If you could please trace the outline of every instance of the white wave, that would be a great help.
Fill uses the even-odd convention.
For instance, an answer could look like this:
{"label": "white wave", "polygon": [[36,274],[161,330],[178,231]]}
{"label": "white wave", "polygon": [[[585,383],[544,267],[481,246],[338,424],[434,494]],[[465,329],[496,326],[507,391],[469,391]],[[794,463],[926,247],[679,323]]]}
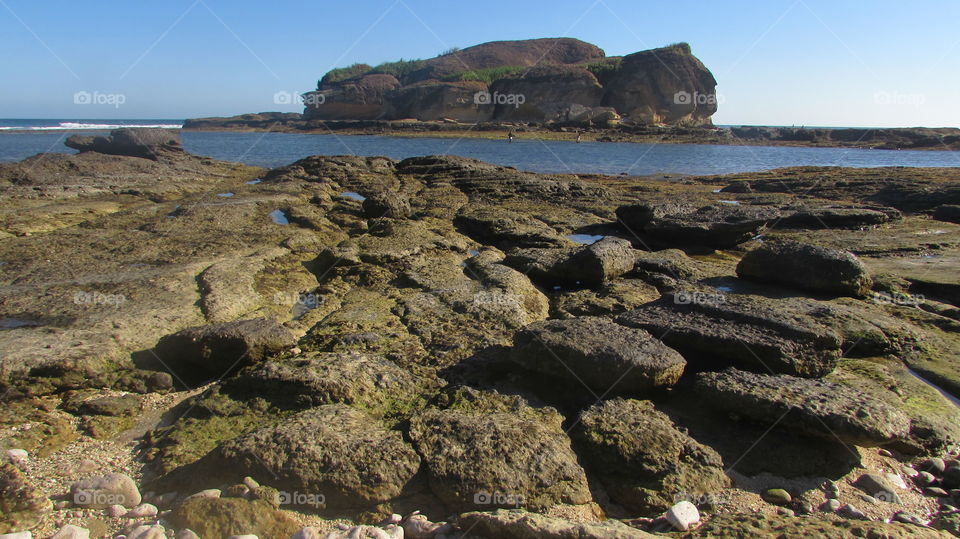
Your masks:
{"label": "white wave", "polygon": [[0,126],[0,130],[39,131],[87,130],[110,130],[124,128],[153,128],[176,129],[182,128],[182,124],[102,124],[67,122],[61,122],[56,126]]}

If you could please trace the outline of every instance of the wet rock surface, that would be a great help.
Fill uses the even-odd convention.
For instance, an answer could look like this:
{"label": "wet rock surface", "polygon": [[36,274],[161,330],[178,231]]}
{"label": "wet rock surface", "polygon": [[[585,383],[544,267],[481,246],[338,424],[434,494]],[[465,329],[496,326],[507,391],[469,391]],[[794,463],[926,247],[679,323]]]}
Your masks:
{"label": "wet rock surface", "polygon": [[[680,535],[742,529],[896,533],[931,529],[881,523],[899,511],[954,530],[960,409],[938,392],[960,393],[960,327],[956,319],[960,225],[929,218],[936,206],[954,204],[955,170],[795,169],[699,179],[540,175],[457,157],[310,157],[270,172],[168,151],[157,160],[87,151],[0,165],[0,447],[25,449],[11,456],[38,506],[36,536],[51,536],[68,522],[101,535],[154,536],[169,530],[186,539],[209,521],[208,535],[284,536],[310,526],[342,537],[361,525],[388,533],[415,521],[454,536],[458,512],[468,511],[500,533],[612,536],[663,532],[671,525],[663,512],[684,500],[696,506],[701,522]],[[854,253],[873,279],[868,294],[843,297],[737,276],[737,266],[748,253],[778,239]],[[72,484],[115,473],[127,475],[143,497],[136,506],[96,509],[72,503]],[[887,481],[904,505],[893,505],[853,484],[868,473]],[[536,334],[578,369],[575,377],[544,348],[516,359],[517,343]],[[378,208],[342,194],[351,192],[372,200],[391,192],[407,201]],[[515,262],[539,250],[548,273],[538,274]],[[730,384],[705,390],[696,380],[722,380],[731,365],[741,370]],[[790,494],[785,506],[770,504],[760,496],[773,488]],[[837,512],[809,514],[830,505],[821,484],[830,479]],[[185,330],[171,354],[161,354],[156,344]],[[775,185],[781,182],[810,195],[801,200]],[[942,458],[943,469],[921,465],[929,457]],[[283,492],[304,504],[275,504]],[[714,192],[746,180],[750,189]],[[670,222],[677,234],[646,228]],[[420,509],[422,518],[391,519]]]}

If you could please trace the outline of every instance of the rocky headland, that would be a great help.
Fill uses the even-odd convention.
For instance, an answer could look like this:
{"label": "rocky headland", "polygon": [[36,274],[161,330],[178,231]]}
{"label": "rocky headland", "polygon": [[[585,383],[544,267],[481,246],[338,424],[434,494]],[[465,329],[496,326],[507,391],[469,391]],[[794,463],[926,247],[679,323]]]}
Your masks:
{"label": "rocky headland", "polygon": [[684,178],[533,174],[460,157],[426,156],[397,161],[382,157],[314,156],[268,171],[183,152],[174,132],[119,130],[106,137],[69,139],[78,154],[43,154],[0,167],[0,533],[26,537],[226,538],[403,537],[947,537],[960,534],[960,280],[960,169],[860,169],[804,167],[737,175]]}

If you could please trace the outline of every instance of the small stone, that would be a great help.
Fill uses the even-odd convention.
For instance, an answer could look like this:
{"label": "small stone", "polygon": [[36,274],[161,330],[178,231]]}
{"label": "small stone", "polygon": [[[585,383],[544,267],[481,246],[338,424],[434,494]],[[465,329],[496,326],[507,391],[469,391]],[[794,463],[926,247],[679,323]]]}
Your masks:
{"label": "small stone", "polygon": [[949,497],[949,493],[943,489],[936,487],[927,487],[922,490],[927,496],[938,497],[944,498]]}
{"label": "small stone", "polygon": [[205,489],[189,496],[184,500],[184,502],[191,499],[198,498],[220,498],[222,493],[220,489]]}
{"label": "small stone", "polygon": [[886,473],[884,476],[890,483],[899,488],[905,490],[909,488],[903,478],[898,474],[890,473]]}
{"label": "small stone", "polygon": [[150,518],[155,516],[159,513],[157,507],[148,503],[144,503],[130,510],[125,516],[129,518]]}
{"label": "small stone", "polygon": [[71,524],[67,524],[62,527],[53,535],[48,539],[89,539],[90,535],[89,530]]}
{"label": "small stone", "polygon": [[792,497],[786,490],[774,488],[775,489],[769,489],[760,494],[763,500],[769,503],[777,505],[784,505],[788,504],[792,501]]}
{"label": "small stone", "polygon": [[112,473],[104,475],[91,477],[73,484],[71,488],[71,494],[74,504],[81,507],[97,509],[103,509],[116,504],[132,508],[141,503],[141,496],[135,482],[127,474]]}
{"label": "small stone", "polygon": [[958,511],[958,509],[952,505],[944,503],[940,505],[940,512],[945,514],[949,514],[954,513]]}
{"label": "small stone", "polygon": [[846,504],[840,508],[840,512],[844,514],[850,518],[857,519],[865,519],[867,518],[865,514],[857,508],[851,504]]}
{"label": "small stone", "polygon": [[880,500],[862,492],[858,492],[857,494],[860,499],[865,502],[874,505],[879,504]]}
{"label": "small stone", "polygon": [[10,463],[15,465],[19,465],[26,462],[28,455],[27,451],[22,449],[14,448],[15,449],[10,449],[5,452],[5,457]]}
{"label": "small stone", "polygon": [[700,521],[700,515],[698,509],[691,502],[684,500],[674,505],[665,513],[664,518],[676,529],[682,531],[686,531],[693,525]]}
{"label": "small stone", "polygon": [[839,487],[836,482],[830,481],[825,481],[821,486],[828,498],[839,498]]}
{"label": "small stone", "polygon": [[919,471],[912,467],[904,465],[901,469],[902,473],[910,478],[914,478],[919,475]]}
{"label": "small stone", "polygon": [[885,477],[875,474],[862,474],[853,484],[872,497],[884,502],[901,504],[903,502],[895,491],[895,488]]}
{"label": "small stone", "polygon": [[108,507],[106,511],[109,516],[114,518],[118,518],[123,516],[127,513],[127,509],[121,505],[116,504]]}
{"label": "small stone", "polygon": [[893,519],[895,521],[925,527],[927,527],[926,523],[921,519],[917,516],[911,513],[904,511],[900,511],[894,514]]}
{"label": "small stone", "polygon": [[194,532],[188,528],[183,528],[185,529],[178,530],[175,536],[175,539],[199,539],[199,536]]}
{"label": "small stone", "polygon": [[792,510],[788,508],[782,507],[778,507],[777,510],[777,514],[790,517],[794,517],[796,513]]}
{"label": "small stone", "polygon": [[811,514],[815,511],[811,503],[805,501],[800,503],[798,508],[798,512],[803,515]]}
{"label": "small stone", "polygon": [[248,476],[243,478],[242,483],[248,488],[252,491],[260,487],[260,484],[256,480]]}
{"label": "small stone", "polygon": [[882,448],[878,450],[878,455],[885,457],[893,457],[892,453],[888,450]]}
{"label": "small stone", "polygon": [[164,527],[157,525],[141,525],[134,529],[127,535],[127,539],[167,539]]}
{"label": "small stone", "polygon": [[318,528],[312,527],[305,527],[300,530],[293,535],[291,539],[320,539],[325,536],[323,536]]}
{"label": "small stone", "polygon": [[935,476],[928,472],[924,471],[918,474],[914,479],[917,484],[921,486],[925,486],[934,484],[937,480]]}
{"label": "small stone", "polygon": [[836,513],[841,507],[841,502],[836,499],[829,499],[820,507],[826,512]]}
{"label": "small stone", "polygon": [[933,457],[935,458],[930,458],[923,461],[920,466],[920,470],[928,472],[936,476],[942,475],[946,468],[946,462],[941,458]]}
{"label": "small stone", "polygon": [[72,505],[70,501],[66,500],[60,500],[56,502],[55,502],[53,506],[55,510],[64,510],[68,508]]}

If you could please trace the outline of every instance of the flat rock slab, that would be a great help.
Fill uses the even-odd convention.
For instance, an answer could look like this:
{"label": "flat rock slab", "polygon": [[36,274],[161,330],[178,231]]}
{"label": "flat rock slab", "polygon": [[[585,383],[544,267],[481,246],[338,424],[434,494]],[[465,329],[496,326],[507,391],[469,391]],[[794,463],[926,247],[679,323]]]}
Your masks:
{"label": "flat rock slab", "polygon": [[633,270],[638,252],[633,249],[629,241],[621,238],[608,237],[590,245],[567,248],[545,248],[517,249],[509,253],[503,262],[518,271],[526,274],[533,280],[548,286],[557,285],[580,287],[594,287],[619,277]]}
{"label": "flat rock slab", "polygon": [[747,241],[759,234],[766,224],[780,214],[777,210],[769,208],[758,208],[733,205],[704,206],[689,213],[668,214],[661,217],[655,217],[643,228],[646,233],[660,242],[671,245],[692,245],[716,248],[730,248]]}
{"label": "flat rock slab", "polygon": [[748,252],[740,261],[736,269],[738,277],[745,279],[780,284],[801,289],[828,294],[859,297],[867,295],[872,285],[872,280],[867,269],[859,259],[850,252],[788,240],[773,240],[765,242],[759,247]]}
{"label": "flat rock slab", "polygon": [[737,295],[692,295],[678,292],[665,295],[659,300],[618,316],[615,322],[631,327],[645,329],[671,347],[688,356],[695,356],[724,361],[759,372],[774,372],[809,377],[822,377],[833,370],[840,355],[840,337],[833,331],[817,323],[812,317],[789,310],[783,301]]}
{"label": "flat rock slab", "polygon": [[613,501],[631,510],[644,514],[664,511],[673,506],[677,499],[695,499],[705,494],[714,494],[731,485],[719,454],[678,429],[667,415],[657,410],[652,402],[629,399],[613,399],[595,405],[583,412],[575,428],[577,446],[593,471],[599,474],[600,479]]}
{"label": "flat rock slab", "polygon": [[596,392],[632,393],[675,384],[683,373],[686,362],[680,354],[667,346],[646,331],[617,324],[608,318],[598,317],[580,317],[563,320],[552,320],[537,322],[526,327],[515,335],[511,357],[513,361],[528,369],[552,376],[580,381]]}
{"label": "flat rock slab", "polygon": [[430,409],[411,419],[410,434],[424,462],[432,491],[452,510],[490,510],[498,507],[544,509],[557,504],[584,504],[592,500],[585,473],[571,447],[571,441],[562,428],[563,418],[552,408],[533,408],[518,397],[508,397],[490,392],[470,392],[450,403],[449,409]]}
{"label": "flat rock slab", "polygon": [[331,404],[310,409],[284,420],[275,426],[263,428],[226,443],[218,449],[219,460],[224,468],[235,472],[239,476],[248,475],[261,482],[289,492],[296,492],[323,502],[329,507],[363,507],[389,500],[399,495],[403,487],[419,469],[420,460],[416,453],[403,439],[401,433],[387,429],[366,413],[343,404]]}
{"label": "flat rock slab", "polygon": [[696,384],[697,392],[709,406],[728,411],[750,419],[802,434],[840,440],[846,443],[867,447],[881,445],[908,437],[911,422],[905,414],[865,393],[844,385],[783,375],[776,376],[751,373],[734,369],[728,369],[722,372],[707,372],[699,374]]}

